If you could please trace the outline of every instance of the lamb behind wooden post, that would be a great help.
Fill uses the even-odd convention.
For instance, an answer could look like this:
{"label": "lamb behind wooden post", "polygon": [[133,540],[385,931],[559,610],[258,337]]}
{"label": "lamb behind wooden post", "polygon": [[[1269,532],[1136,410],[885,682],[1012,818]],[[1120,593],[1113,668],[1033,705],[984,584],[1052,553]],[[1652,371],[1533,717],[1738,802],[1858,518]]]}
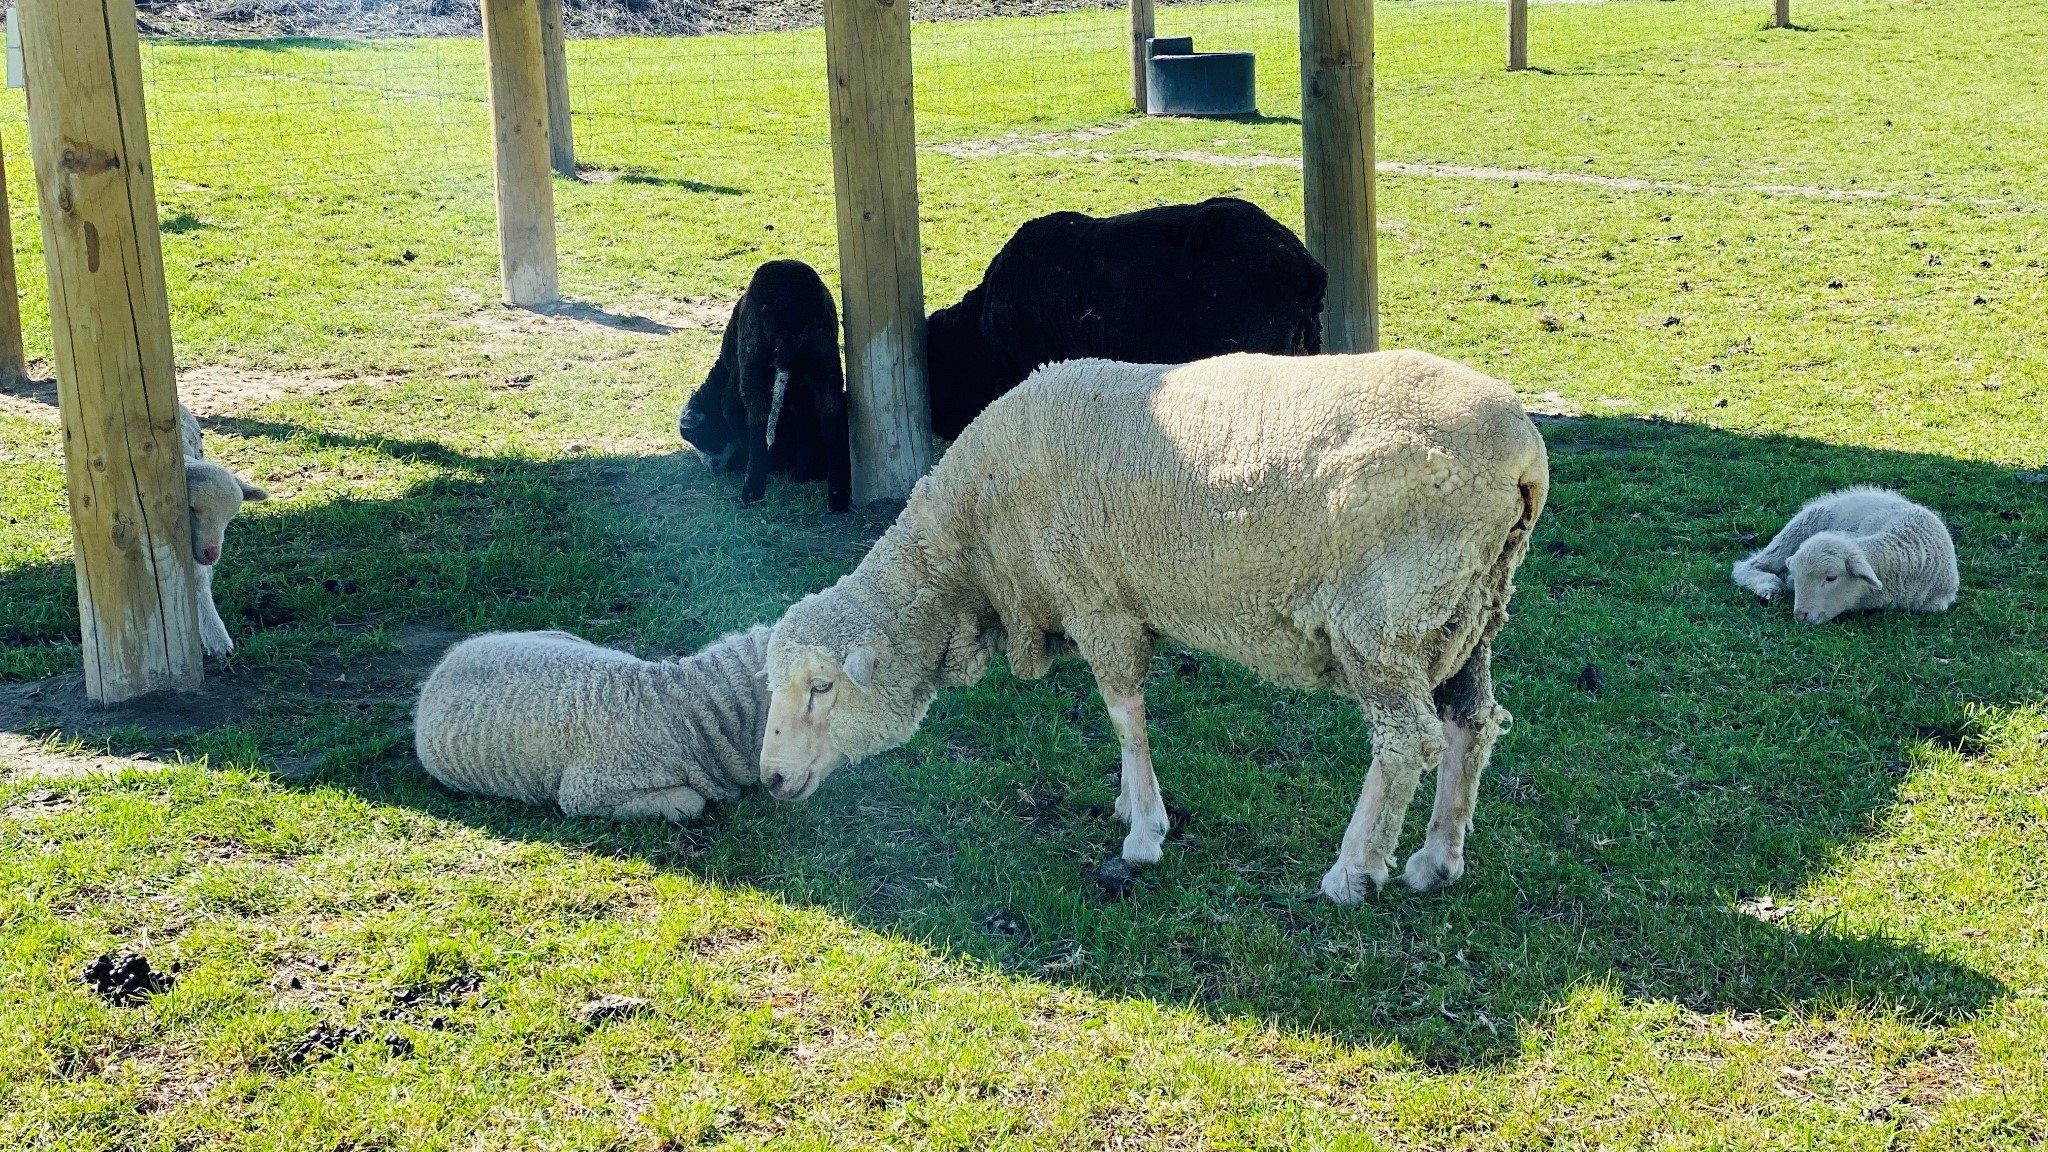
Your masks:
{"label": "lamb behind wooden post", "polygon": [[415,717],[416,752],[433,778],[454,790],[557,805],[565,814],[617,820],[660,818],[680,822],[698,817],[708,801],[726,801],[759,782],[758,757],[769,700],[763,670],[770,629],[760,626],[719,639],[693,655],[674,662],[652,662],[557,631],[485,634],[463,641],[445,655],[424,684]]}
{"label": "lamb behind wooden post", "polygon": [[215,603],[212,588],[214,569],[223,552],[225,527],[238,513],[243,503],[269,500],[268,492],[237,477],[221,465],[204,459],[201,429],[195,416],[181,403],[179,413],[182,448],[185,456],[188,509],[192,531],[192,548],[199,575],[198,604],[202,647],[206,653],[217,657],[229,655],[235,647]]}

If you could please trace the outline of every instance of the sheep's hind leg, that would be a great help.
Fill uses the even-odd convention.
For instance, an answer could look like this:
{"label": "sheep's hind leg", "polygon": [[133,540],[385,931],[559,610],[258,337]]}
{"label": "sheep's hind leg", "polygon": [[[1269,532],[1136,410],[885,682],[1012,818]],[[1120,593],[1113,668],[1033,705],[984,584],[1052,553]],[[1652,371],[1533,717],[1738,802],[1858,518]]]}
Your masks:
{"label": "sheep's hind leg", "polygon": [[1433,708],[1428,690],[1419,684],[1416,691],[1403,691],[1393,684],[1361,701],[1370,727],[1374,755],[1338,857],[1322,879],[1322,893],[1337,905],[1354,905],[1387,881],[1408,807],[1425,766],[1444,755],[1443,727]]}
{"label": "sheep's hind leg", "polygon": [[1424,846],[1408,859],[1401,878],[1412,890],[1430,892],[1456,881],[1464,871],[1463,848],[1471,823],[1481,776],[1489,761],[1493,744],[1513,718],[1493,698],[1490,671],[1490,643],[1479,644],[1461,670],[1432,694],[1442,722],[1445,750],[1439,771],[1433,811]]}

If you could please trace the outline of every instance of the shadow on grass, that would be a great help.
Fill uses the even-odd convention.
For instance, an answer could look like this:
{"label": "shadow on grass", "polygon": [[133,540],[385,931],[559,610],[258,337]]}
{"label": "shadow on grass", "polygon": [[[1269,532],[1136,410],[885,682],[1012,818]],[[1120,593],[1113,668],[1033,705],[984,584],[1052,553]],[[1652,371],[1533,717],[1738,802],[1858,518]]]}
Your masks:
{"label": "shadow on grass", "polygon": [[664,176],[642,167],[606,168],[579,164],[577,181],[593,184],[614,183],[648,186],[680,188],[693,193],[732,196],[746,195],[747,189],[704,182],[688,178]]}
{"label": "shadow on grass", "polygon": [[[693,828],[599,825],[437,790],[412,761],[400,703],[373,717],[244,725],[242,739],[312,759],[309,786],[335,786],[512,837],[638,857],[717,883],[749,886],[1020,975],[1321,1031],[1350,1042],[1396,1041],[1438,1067],[1512,1059],[1574,986],[1591,979],[1702,1011],[1773,1012],[1857,1002],[1943,1022],[1970,1017],[2002,992],[1988,976],[1905,943],[1777,922],[1775,912],[1872,833],[1929,734],[1968,742],[1964,704],[2031,701],[2048,681],[2048,651],[2022,640],[2038,631],[2038,589],[2048,586],[2048,501],[2005,469],[1938,458],[1613,418],[1546,423],[1555,489],[1496,663],[1502,699],[1519,717],[1482,789],[1466,878],[1440,895],[1392,890],[1352,911],[1321,903],[1314,886],[1335,851],[1370,752],[1364,724],[1345,700],[1271,688],[1223,661],[1167,650],[1147,691],[1163,785],[1178,814],[1165,861],[1119,899],[1093,878],[1122,839],[1110,810],[1115,743],[1085,668],[1067,663],[1032,684],[998,673],[941,699],[911,746],[844,772],[801,806],[749,796]],[[434,444],[336,436],[256,421],[226,421],[234,433],[365,448],[450,469],[402,498],[266,514],[233,534],[222,609],[243,628],[250,660],[315,662],[343,617],[388,628],[437,619],[457,630],[555,626],[650,651],[678,651],[756,619],[848,567],[880,523],[836,527],[818,512],[816,489],[777,488],[762,515],[733,510],[731,485],[684,458],[539,462],[474,458]],[[1725,570],[1814,493],[1856,481],[1891,485],[1942,510],[1956,530],[1965,575],[1959,607],[1941,616],[1875,615],[1808,629],[1730,587]],[[34,571],[0,578],[0,606],[51,600],[48,615],[71,615],[68,575]],[[263,586],[276,589],[297,622],[250,632],[245,611]],[[377,575],[341,607],[320,582],[354,573]],[[1597,695],[1575,686],[1587,663],[1604,670]],[[1426,800],[1411,815],[1405,847],[1418,843]]]}

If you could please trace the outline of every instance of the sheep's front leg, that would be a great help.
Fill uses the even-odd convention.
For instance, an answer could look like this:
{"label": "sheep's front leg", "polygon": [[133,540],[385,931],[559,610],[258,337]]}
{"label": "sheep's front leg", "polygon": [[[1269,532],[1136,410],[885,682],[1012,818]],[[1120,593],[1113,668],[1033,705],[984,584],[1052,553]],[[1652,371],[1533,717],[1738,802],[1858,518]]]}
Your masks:
{"label": "sheep's front leg", "polygon": [[1103,697],[1120,743],[1121,785],[1115,813],[1128,822],[1130,829],[1122,849],[1122,857],[1132,865],[1149,865],[1161,859],[1164,840],[1171,826],[1151,761],[1142,690],[1131,695],[1116,695],[1104,688]]}
{"label": "sheep's front leg", "polygon": [[212,590],[213,566],[201,564],[198,568],[198,611],[202,648],[209,656],[224,657],[232,653],[234,644],[225,624],[218,612]]}
{"label": "sheep's front leg", "polygon": [[1363,704],[1375,752],[1337,860],[1322,879],[1322,893],[1336,904],[1353,906],[1387,881],[1407,809],[1425,767],[1445,753],[1443,731],[1426,689],[1418,693],[1386,696]]}
{"label": "sheep's front leg", "polygon": [[667,787],[631,794],[612,807],[608,815],[610,819],[621,822],[650,819],[661,819],[674,823],[685,823],[700,817],[707,803],[701,794],[686,786]]}
{"label": "sheep's front leg", "polygon": [[770,451],[768,413],[751,414],[747,427],[747,465],[739,501],[742,506],[754,506],[765,500]]}

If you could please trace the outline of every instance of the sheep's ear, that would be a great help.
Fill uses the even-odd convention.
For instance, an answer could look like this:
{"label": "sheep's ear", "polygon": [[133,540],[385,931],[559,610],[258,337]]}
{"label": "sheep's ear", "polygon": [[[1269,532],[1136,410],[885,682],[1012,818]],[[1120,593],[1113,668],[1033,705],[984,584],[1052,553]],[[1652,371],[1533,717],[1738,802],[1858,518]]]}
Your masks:
{"label": "sheep's ear", "polygon": [[238,478],[244,502],[264,502],[269,500],[269,495],[266,490]]}
{"label": "sheep's ear", "polygon": [[877,659],[875,651],[865,642],[854,648],[847,656],[843,664],[843,670],[848,679],[863,691],[871,691],[873,675]]}
{"label": "sheep's ear", "polygon": [[1867,583],[1875,589],[1881,590],[1884,586],[1865,555],[1859,552],[1848,557],[1847,568],[1851,575]]}

